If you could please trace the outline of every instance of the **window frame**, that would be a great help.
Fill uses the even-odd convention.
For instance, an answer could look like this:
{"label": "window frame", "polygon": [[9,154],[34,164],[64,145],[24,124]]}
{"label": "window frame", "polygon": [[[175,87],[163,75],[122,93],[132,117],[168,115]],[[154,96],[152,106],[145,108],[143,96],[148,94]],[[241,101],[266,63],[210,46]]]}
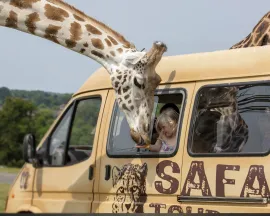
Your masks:
{"label": "window frame", "polygon": [[191,150],[192,139],[194,130],[194,124],[191,123],[196,120],[195,117],[195,113],[196,113],[199,102],[199,95],[202,89],[206,88],[221,87],[237,86],[248,85],[252,85],[269,84],[270,87],[270,81],[268,80],[259,80],[257,81],[232,82],[228,83],[210,84],[203,85],[197,90],[193,106],[192,110],[192,114],[190,120],[190,124],[188,132],[188,136],[186,148],[187,151],[189,156],[194,158],[201,157],[219,157],[217,158],[226,157],[247,157],[249,156],[262,157],[268,156],[270,152],[270,146],[268,151],[264,152],[254,152],[235,153],[231,152],[227,153],[193,153]]}
{"label": "window frame", "polygon": [[[63,167],[67,167],[75,165],[83,162],[91,158],[92,152],[90,156],[76,163],[60,165],[50,165],[51,161],[49,159],[49,154],[51,143],[51,138],[53,134],[65,116],[70,110],[71,108],[71,117],[69,125],[66,139],[67,143],[65,147],[65,162],[68,153],[68,149],[70,140],[70,136],[73,123],[77,108],[78,105],[80,101],[97,98],[100,99],[100,108],[98,117],[99,119],[101,109],[102,107],[102,99],[103,99],[101,95],[93,95],[89,96],[85,96],[77,98],[76,98],[67,106],[62,114],[47,136],[45,140],[37,151],[43,148],[45,148],[45,155],[41,154],[41,160],[46,161],[46,163],[42,165],[44,166],[42,167],[57,167],[55,168]],[[96,137],[96,132],[95,135]]]}
{"label": "window frame", "polygon": [[186,103],[188,96],[187,90],[185,88],[179,87],[180,88],[175,87],[177,88],[161,89],[156,89],[155,92],[155,96],[161,95],[178,94],[182,94],[183,97],[182,102],[182,107],[180,111],[179,122],[177,131],[178,131],[176,147],[174,151],[170,154],[160,154],[157,152],[150,154],[143,154],[125,155],[127,154],[120,155],[116,155],[112,154],[108,151],[108,147],[110,143],[110,139],[113,133],[114,129],[113,127],[115,124],[117,112],[119,108],[117,105],[116,99],[115,101],[114,99],[114,103],[111,117],[110,122],[108,134],[106,144],[106,155],[110,158],[162,158],[169,158],[174,157],[177,153],[180,145],[180,141],[182,129],[183,120],[185,113]]}

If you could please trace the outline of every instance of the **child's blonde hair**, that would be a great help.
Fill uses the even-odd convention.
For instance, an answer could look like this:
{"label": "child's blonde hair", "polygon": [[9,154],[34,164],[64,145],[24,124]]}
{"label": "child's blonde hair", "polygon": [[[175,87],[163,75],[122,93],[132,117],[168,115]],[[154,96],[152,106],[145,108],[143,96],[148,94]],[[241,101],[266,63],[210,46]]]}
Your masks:
{"label": "child's blonde hair", "polygon": [[155,127],[157,132],[160,134],[162,127],[162,126],[166,124],[171,126],[172,128],[173,126],[173,130],[176,130],[177,125],[179,117],[179,115],[174,109],[170,108],[166,108],[158,117],[156,121]]}

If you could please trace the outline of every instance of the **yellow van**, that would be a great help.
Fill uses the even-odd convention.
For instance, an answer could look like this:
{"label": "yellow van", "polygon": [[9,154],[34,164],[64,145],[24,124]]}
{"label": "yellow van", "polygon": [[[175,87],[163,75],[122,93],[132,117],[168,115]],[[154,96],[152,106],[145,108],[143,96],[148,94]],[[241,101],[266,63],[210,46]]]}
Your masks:
{"label": "yellow van", "polygon": [[156,90],[151,134],[152,144],[157,139],[155,120],[160,114],[160,110],[164,105],[176,108],[178,115],[177,141],[174,150],[170,152],[152,152],[147,149],[136,147],[129,134],[129,128],[125,117],[118,107],[107,71],[102,68],[95,72],[74,95],[36,148],[34,136],[30,134],[26,135],[23,143],[25,164],[10,188],[6,206],[6,213],[30,212],[35,213],[181,213],[205,213],[230,212],[241,213],[270,212],[269,198],[270,194],[270,158],[269,154],[270,138],[270,47],[259,47],[175,56],[163,57],[157,67],[157,72],[163,80]]}

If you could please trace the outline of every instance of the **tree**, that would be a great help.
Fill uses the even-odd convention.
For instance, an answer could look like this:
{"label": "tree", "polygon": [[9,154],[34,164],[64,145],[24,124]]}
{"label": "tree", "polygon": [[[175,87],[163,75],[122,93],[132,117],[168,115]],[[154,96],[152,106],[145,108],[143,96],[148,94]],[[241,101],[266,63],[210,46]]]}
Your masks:
{"label": "tree", "polygon": [[39,110],[36,112],[34,120],[35,131],[36,143],[38,144],[49,128],[53,122],[55,118],[54,115],[53,111],[47,108],[40,108],[39,106]]}
{"label": "tree", "polygon": [[25,134],[30,133],[35,133],[35,128],[33,123],[34,113],[36,111],[36,107],[29,101],[24,100],[19,98],[7,97],[5,100],[2,110],[0,112],[0,163],[9,166],[20,166],[23,164],[22,157],[22,145]]}
{"label": "tree", "polygon": [[9,89],[5,87],[1,87],[0,90],[0,104],[2,104],[4,102],[5,98],[11,96],[11,93]]}

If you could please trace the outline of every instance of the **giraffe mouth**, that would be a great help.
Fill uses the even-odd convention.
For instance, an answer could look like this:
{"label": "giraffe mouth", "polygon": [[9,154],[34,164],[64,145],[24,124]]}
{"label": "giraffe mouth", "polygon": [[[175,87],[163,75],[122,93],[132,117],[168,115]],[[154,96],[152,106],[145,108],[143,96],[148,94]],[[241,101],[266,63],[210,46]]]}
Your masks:
{"label": "giraffe mouth", "polygon": [[130,134],[133,140],[138,146],[142,146],[150,144],[150,140],[148,136],[144,134],[141,134],[137,132],[133,129],[131,129],[130,132]]}

